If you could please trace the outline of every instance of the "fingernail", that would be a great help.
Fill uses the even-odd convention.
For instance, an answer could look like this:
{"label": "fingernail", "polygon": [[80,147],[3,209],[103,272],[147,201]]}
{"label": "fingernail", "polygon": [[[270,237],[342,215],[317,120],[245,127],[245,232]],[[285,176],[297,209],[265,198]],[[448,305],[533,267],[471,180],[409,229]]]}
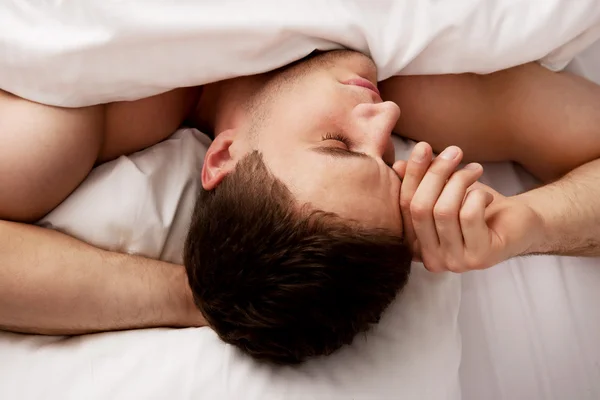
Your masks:
{"label": "fingernail", "polygon": [[418,145],[414,148],[411,159],[416,162],[423,162],[426,156],[426,151],[424,147],[425,146],[420,146]]}
{"label": "fingernail", "polygon": [[469,170],[476,170],[480,168],[480,164],[476,163],[470,163],[464,167],[464,169]]}
{"label": "fingernail", "polygon": [[446,148],[440,155],[441,158],[447,160],[453,160],[457,157],[459,153],[459,149],[455,146],[451,146],[451,147]]}

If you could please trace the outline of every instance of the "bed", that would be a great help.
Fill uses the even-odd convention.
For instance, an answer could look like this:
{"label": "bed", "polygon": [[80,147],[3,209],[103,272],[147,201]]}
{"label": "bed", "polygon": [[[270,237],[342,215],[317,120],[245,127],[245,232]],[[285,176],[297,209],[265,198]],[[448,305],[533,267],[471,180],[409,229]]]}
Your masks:
{"label": "bed", "polygon": [[[69,337],[47,337],[0,332],[0,399],[283,399],[583,399],[600,399],[600,314],[596,310],[599,299],[600,263],[597,259],[530,257],[508,261],[489,270],[460,275],[427,273],[418,262],[407,287],[372,330],[330,357],[314,359],[298,367],[276,367],[255,362],[219,340],[209,328],[153,329]],[[181,261],[181,246],[192,207],[203,155],[210,139],[193,129],[182,129],[157,146],[98,167],[73,195],[39,224],[61,230],[101,247],[176,262]],[[73,31],[88,32],[76,43],[63,40],[63,46],[27,43],[34,33],[16,37],[22,22],[48,23],[50,14],[60,20],[60,7],[45,1],[47,14],[18,11],[30,16],[21,20],[13,8],[0,9],[0,26],[7,26],[7,10],[13,30],[1,29],[0,50],[11,57],[0,57],[0,86],[32,99],[58,105],[78,106],[117,99],[117,86],[125,99],[152,94],[182,82],[153,82],[151,74],[134,67],[156,54],[139,52],[136,61],[127,57],[131,36],[102,35],[103,11],[118,15],[114,8],[89,0],[96,11],[93,28],[82,28],[81,10],[72,5]],[[293,33],[286,37],[296,44],[281,52],[282,42],[267,40],[265,31],[252,43],[269,43],[253,49],[248,37],[244,54],[235,60],[255,72],[282,64],[317,47],[325,50],[346,39],[348,47],[365,48],[382,68],[381,79],[400,67],[409,72],[459,72],[466,67],[455,59],[459,55],[443,49],[455,35],[478,35],[486,29],[453,31],[457,20],[447,19],[445,27],[428,36],[412,37],[420,51],[408,49],[395,53],[376,45],[384,32],[345,26],[339,20],[357,22],[347,10],[336,20],[340,29],[331,26],[318,34],[328,40],[294,41]],[[483,72],[541,58],[547,67],[559,69],[598,34],[593,22],[600,12],[591,1],[576,12],[556,1],[528,2],[547,9],[545,15],[553,24],[538,25],[511,37],[511,45],[495,46],[498,63],[474,58],[484,44],[496,41],[497,30],[512,28],[519,21],[497,26],[496,33],[464,44],[460,57],[470,57],[471,69]],[[483,181],[505,194],[512,194],[536,184],[531,177],[510,163],[486,165]],[[478,15],[473,7],[478,1],[468,0],[456,14],[461,22],[501,21],[491,10],[505,10],[527,3],[521,0],[493,4]],[[600,43],[594,44],[572,61],[568,68],[600,83]],[[109,48],[114,61],[130,65],[110,81],[101,72]],[[531,46],[514,47],[526,38],[536,37],[547,31],[542,50],[528,50]],[[405,158],[414,144],[394,137],[398,158]],[[199,83],[241,71],[215,71],[193,78]],[[447,9],[432,0],[412,16],[434,10],[441,16]],[[249,62],[254,52],[270,51],[269,65]],[[191,79],[190,61],[168,79]],[[48,74],[48,66],[66,65],[67,61],[76,65],[66,72]],[[152,22],[150,9],[163,3],[157,0],[148,5],[140,25]],[[591,29],[562,29],[571,17]],[[273,11],[273,16],[303,14],[294,8]],[[315,29],[315,24],[292,24],[298,33]],[[324,25],[334,22],[317,11],[314,16]],[[165,21],[161,29],[183,40]],[[179,0],[180,12],[189,11],[190,2]],[[121,1],[123,14],[135,0]],[[368,8],[369,2],[354,1],[354,6]],[[77,79],[82,90],[68,90]],[[395,3],[395,13],[407,12]],[[47,75],[36,81],[36,74]]]}

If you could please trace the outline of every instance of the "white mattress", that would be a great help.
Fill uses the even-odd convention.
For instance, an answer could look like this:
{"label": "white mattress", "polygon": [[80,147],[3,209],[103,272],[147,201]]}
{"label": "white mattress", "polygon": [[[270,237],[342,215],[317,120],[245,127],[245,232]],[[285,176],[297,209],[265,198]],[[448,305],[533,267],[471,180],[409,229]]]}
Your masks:
{"label": "white mattress", "polygon": [[[75,338],[43,337],[0,333],[0,399],[195,399],[279,399],[283,398],[356,399],[600,399],[600,349],[597,338],[600,329],[598,260],[551,257],[531,257],[510,261],[486,271],[461,275],[432,275],[417,266],[408,287],[374,330],[331,357],[316,360],[297,368],[280,368],[257,364],[222,342],[208,329],[159,329],[91,335]],[[130,251],[173,260],[180,258],[180,241],[185,225],[192,184],[186,180],[198,173],[198,145],[205,144],[202,134],[182,130],[172,139],[162,144],[161,150],[177,153],[179,164],[166,173],[154,159],[160,151],[156,148],[130,158],[123,158],[98,168],[74,195],[51,215],[47,222],[104,247]],[[505,193],[513,193],[531,184],[531,180],[508,164],[486,165],[485,181]],[[600,48],[575,62],[580,71],[600,71]],[[129,191],[151,200],[136,204]],[[172,172],[184,165],[188,167],[187,176]],[[168,189],[165,196],[158,196],[155,184]],[[407,144],[397,143],[401,154],[409,150]],[[90,204],[103,204],[90,214]]]}

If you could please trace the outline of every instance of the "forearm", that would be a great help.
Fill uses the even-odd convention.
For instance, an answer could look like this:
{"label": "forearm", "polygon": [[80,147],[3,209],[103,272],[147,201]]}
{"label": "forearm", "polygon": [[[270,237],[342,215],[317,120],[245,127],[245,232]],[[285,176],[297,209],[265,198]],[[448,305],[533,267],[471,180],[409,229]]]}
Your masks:
{"label": "forearm", "polygon": [[600,256],[600,192],[600,159],[588,163],[574,170],[558,181],[523,194],[516,196],[530,206],[541,218],[543,224],[540,235],[534,240],[534,244],[527,253],[532,254],[538,253],[577,256]]}
{"label": "forearm", "polygon": [[100,250],[57,232],[33,226],[0,221],[0,328],[19,332],[49,334],[79,334],[102,331],[165,326],[177,327],[203,324],[199,313],[194,309],[184,267],[144,258]]}

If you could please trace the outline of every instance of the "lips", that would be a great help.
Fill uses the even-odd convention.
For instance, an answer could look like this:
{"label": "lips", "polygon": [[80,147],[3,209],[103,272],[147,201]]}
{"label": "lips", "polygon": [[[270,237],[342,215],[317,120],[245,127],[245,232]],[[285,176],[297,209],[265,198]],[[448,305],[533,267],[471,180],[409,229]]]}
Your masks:
{"label": "lips", "polygon": [[381,96],[379,90],[378,90],[376,85],[375,85],[370,81],[366,79],[362,78],[355,78],[344,82],[344,84],[349,85],[362,87],[372,91],[373,92],[379,97]]}

